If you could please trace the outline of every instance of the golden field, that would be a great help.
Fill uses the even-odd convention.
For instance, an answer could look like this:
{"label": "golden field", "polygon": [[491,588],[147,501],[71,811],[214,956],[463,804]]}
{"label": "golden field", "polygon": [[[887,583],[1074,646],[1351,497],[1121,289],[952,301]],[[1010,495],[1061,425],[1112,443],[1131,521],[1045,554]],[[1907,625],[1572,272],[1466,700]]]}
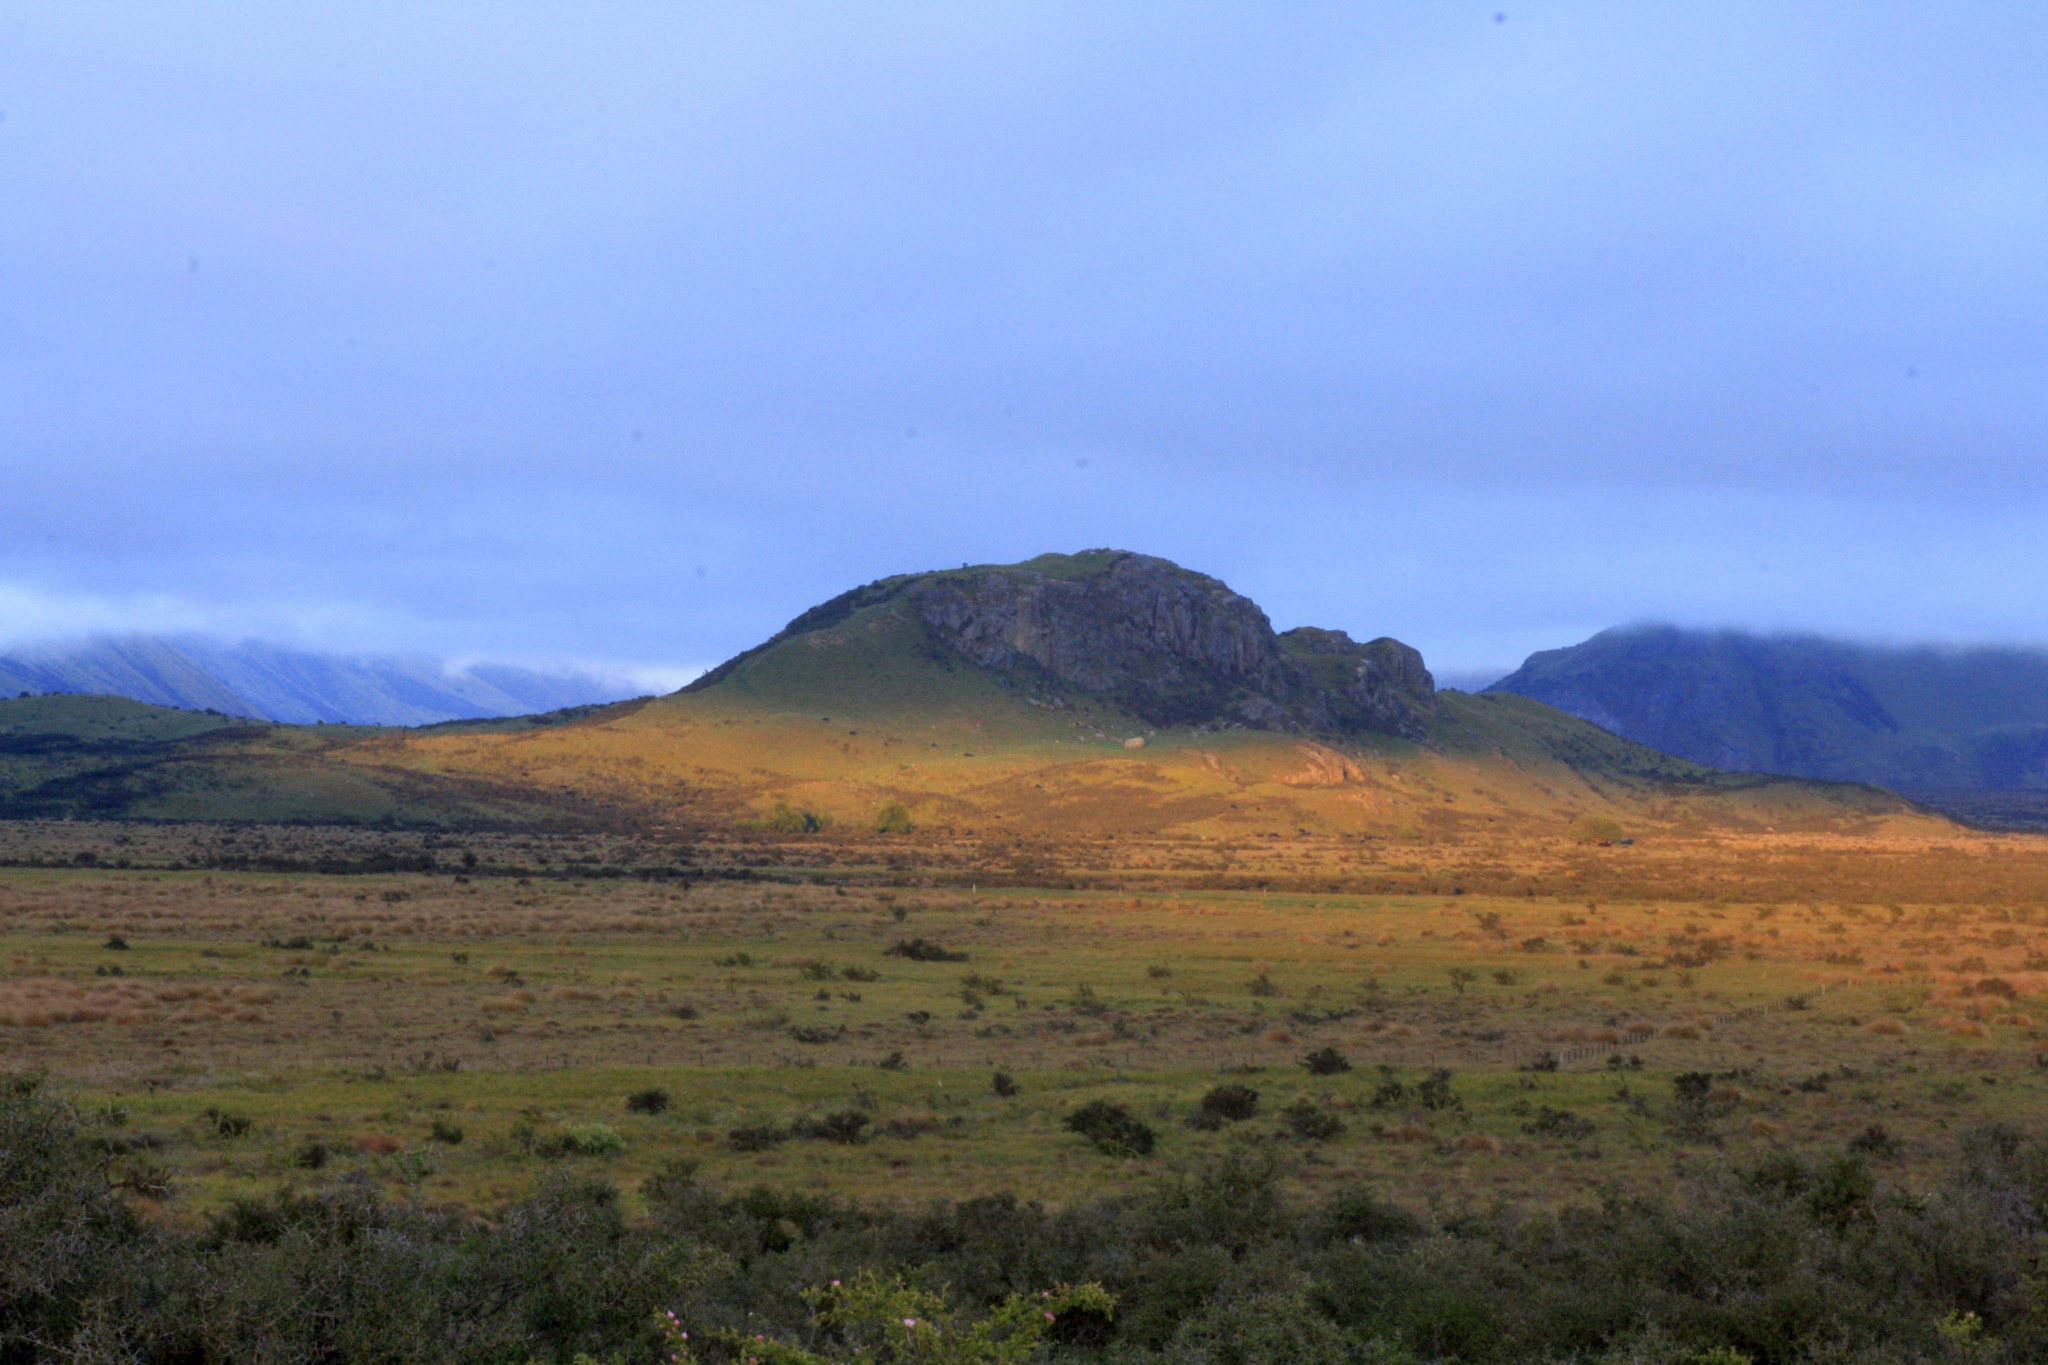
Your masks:
{"label": "golden field", "polygon": [[[422,835],[69,824],[10,826],[1,853],[72,865],[0,873],[0,1046],[110,1124],[129,1169],[177,1215],[240,1193],[361,1171],[435,1201],[489,1207],[561,1163],[598,1165],[623,1182],[681,1156],[726,1187],[760,1183],[911,1201],[1005,1189],[1058,1202],[1125,1187],[1230,1145],[1253,1144],[1284,1159],[1302,1186],[1364,1178],[1428,1201],[1554,1201],[1593,1185],[1666,1186],[1691,1165],[1762,1150],[1865,1144],[1904,1182],[1946,1160],[1956,1131],[1988,1117],[2033,1118],[2048,1090],[2039,1047],[2048,1018],[2048,850],[2040,839],[1975,835],[1908,815],[1877,831],[1644,836],[1632,845],[1586,843],[1566,831],[1508,842],[1443,837],[1107,838],[1043,846],[932,832],[702,835],[686,850],[664,836]],[[337,839],[435,865],[436,871],[380,875],[201,870],[201,856],[300,856]],[[1107,1158],[1060,1125],[1074,1106],[1099,1097],[1123,1101],[1159,1134],[1150,1158]],[[1226,1083],[1258,1091],[1258,1115],[1204,1132],[1188,1126],[1204,1093]],[[858,1142],[799,1136],[746,1149],[745,1130],[803,1131],[855,1113]],[[1338,1121],[1334,1136],[1300,1137],[1282,1111],[1300,1101]],[[583,1155],[560,1140],[595,1124],[616,1133],[618,1150]],[[1688,1109],[1674,1097],[1681,1073],[1705,1073],[1709,1090]],[[1302,1059],[1329,1047],[1352,1069],[1313,1077]],[[916,940],[965,959],[922,962],[888,950]],[[627,1095],[659,1089],[661,1112],[628,1112]]]}

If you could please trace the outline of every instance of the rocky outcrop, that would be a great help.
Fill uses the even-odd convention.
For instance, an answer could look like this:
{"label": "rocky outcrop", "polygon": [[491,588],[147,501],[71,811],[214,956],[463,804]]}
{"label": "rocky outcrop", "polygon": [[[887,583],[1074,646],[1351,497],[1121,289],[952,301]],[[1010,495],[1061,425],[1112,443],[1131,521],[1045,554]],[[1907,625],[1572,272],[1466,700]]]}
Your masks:
{"label": "rocky outcrop", "polygon": [[[1390,639],[1357,645],[1341,632],[1313,631],[1277,636],[1262,609],[1217,580],[1156,558],[1121,552],[1093,552],[1073,559],[1050,557],[1024,565],[923,576],[905,587],[902,595],[936,637],[982,668],[1043,674],[1048,682],[1107,697],[1140,718],[1157,725],[1236,724],[1283,731],[1369,729],[1417,735],[1433,700],[1433,685],[1417,651]],[[1077,560],[1090,571],[1071,572]]]}
{"label": "rocky outcrop", "polygon": [[1389,638],[1358,644],[1342,632],[1308,628],[1277,635],[1261,608],[1218,580],[1158,558],[1100,549],[1071,556],[1050,554],[1019,565],[968,568],[886,579],[851,591],[807,611],[772,639],[710,671],[685,690],[714,687],[743,665],[794,638],[832,629],[878,607],[914,615],[935,651],[1001,675],[1005,682],[1051,698],[1078,692],[1103,697],[1140,719],[1158,726],[1226,726],[1310,732],[1370,731],[1419,737],[1434,705],[1434,685],[1417,651]]}

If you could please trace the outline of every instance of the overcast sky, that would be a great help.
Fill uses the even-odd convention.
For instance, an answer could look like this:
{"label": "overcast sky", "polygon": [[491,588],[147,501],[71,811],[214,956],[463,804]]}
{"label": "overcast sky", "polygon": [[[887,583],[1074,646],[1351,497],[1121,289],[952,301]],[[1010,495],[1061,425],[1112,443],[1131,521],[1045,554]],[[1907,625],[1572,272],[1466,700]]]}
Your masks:
{"label": "overcast sky", "polygon": [[814,601],[887,573],[1109,545],[1173,557],[1255,597],[1282,629],[1307,622],[1410,640],[1445,672],[1498,668],[1626,620],[1802,628],[1876,639],[2048,640],[2048,11],[2037,4],[1076,4],[565,4],[65,4],[0,11],[0,640],[131,629],[194,629],[327,648],[636,668],[674,679],[757,641]]}

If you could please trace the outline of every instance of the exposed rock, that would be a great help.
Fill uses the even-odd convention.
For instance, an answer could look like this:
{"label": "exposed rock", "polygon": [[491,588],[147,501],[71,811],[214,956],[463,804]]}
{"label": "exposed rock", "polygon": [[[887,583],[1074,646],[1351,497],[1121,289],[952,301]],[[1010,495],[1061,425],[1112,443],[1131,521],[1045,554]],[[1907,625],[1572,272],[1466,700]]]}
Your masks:
{"label": "exposed rock", "polygon": [[[1215,579],[1149,556],[1107,550],[886,580],[857,589],[807,612],[761,650],[794,636],[833,627],[860,611],[884,605],[914,613],[936,645],[1042,693],[1080,692],[1106,697],[1138,718],[1160,726],[1228,724],[1292,731],[1376,731],[1420,737],[1423,719],[1434,706],[1434,685],[1416,650],[1388,638],[1360,644],[1338,631],[1305,629],[1278,636],[1261,608]],[[692,688],[712,686],[758,649],[709,673]]]}

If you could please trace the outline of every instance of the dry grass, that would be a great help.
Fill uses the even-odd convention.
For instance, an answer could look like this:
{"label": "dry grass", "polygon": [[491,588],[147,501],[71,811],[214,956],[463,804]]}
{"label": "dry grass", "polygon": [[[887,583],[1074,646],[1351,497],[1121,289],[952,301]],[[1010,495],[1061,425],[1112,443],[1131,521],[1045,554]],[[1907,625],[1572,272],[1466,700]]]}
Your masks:
{"label": "dry grass", "polygon": [[[2048,886],[1988,902],[1804,896],[1780,900],[1255,892],[1133,882],[1130,889],[952,886],[949,872],[870,872],[845,880],[707,880],[688,885],[591,878],[336,877],[100,870],[0,871],[0,1048],[79,1094],[176,1117],[210,1104],[256,1110],[268,1153],[258,1161],[195,1135],[172,1148],[203,1188],[224,1195],[278,1178],[294,1141],[318,1132],[345,1150],[358,1138],[427,1143],[428,1102],[449,1104],[471,1134],[459,1147],[435,1148],[458,1197],[476,1199],[536,1173],[512,1136],[516,1126],[619,1120],[621,1095],[655,1084],[677,1097],[668,1115],[630,1123],[626,1171],[684,1154],[726,1183],[765,1179],[905,1197],[1014,1187],[1055,1199],[1131,1179],[1130,1169],[1077,1159],[1058,1124],[1062,1106],[1109,1094],[1162,1117],[1164,1161],[1229,1137],[1187,1133],[1176,1119],[1222,1077],[1250,1074],[1272,1113],[1293,1093],[1347,1112],[1348,1133],[1319,1150],[1370,1177],[1478,1195],[1546,1190],[1559,1140],[1523,1132],[1539,1102],[1589,1116],[1602,1176],[1657,1187],[1670,1175],[1663,1109],[1674,1072],[1713,1071],[1724,1152],[1739,1159],[1748,1144],[1836,1145],[1880,1120],[1922,1161],[1935,1162],[1974,1118],[2035,1113],[2043,1095],[2034,1024],[2048,953]],[[723,1145],[728,1128],[842,1107],[864,1094],[875,1105],[877,1146],[738,1154]],[[1411,1083],[1434,1067],[1454,1072],[1465,1107],[1449,1115],[1370,1108],[1383,1066]],[[1706,887],[1757,851],[1732,843],[1694,850],[1691,877]],[[970,954],[966,963],[911,962],[883,950],[915,936]],[[1353,1062],[1351,1073],[1312,1081],[1299,1059],[1327,1045]],[[1938,849],[1898,884],[1931,883],[1957,856]],[[986,1093],[992,1069],[1017,1076],[1024,1096],[1003,1102]],[[1566,1048],[1581,1049],[1559,1074],[1520,1070]]]}

